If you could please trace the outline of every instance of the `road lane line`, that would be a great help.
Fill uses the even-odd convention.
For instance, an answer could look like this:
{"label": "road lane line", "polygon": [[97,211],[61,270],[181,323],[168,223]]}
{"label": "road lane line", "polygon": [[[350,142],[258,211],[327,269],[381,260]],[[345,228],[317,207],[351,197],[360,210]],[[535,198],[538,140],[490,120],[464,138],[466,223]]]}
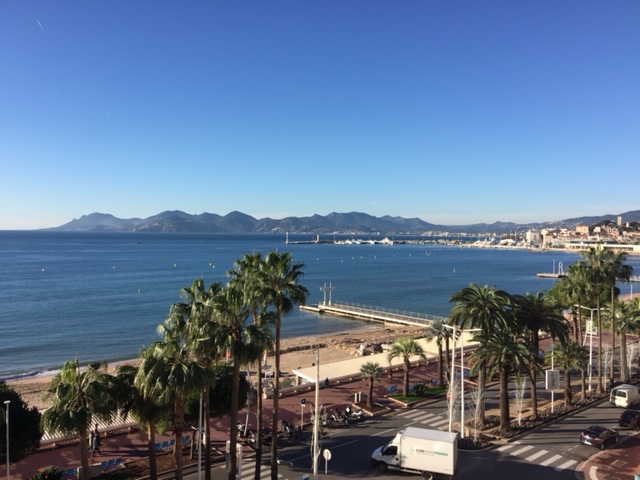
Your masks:
{"label": "road lane line", "polygon": [[577,461],[575,460],[570,460],[566,462],[565,463],[554,468],[557,471],[561,471],[577,463]]}
{"label": "road lane line", "polygon": [[526,458],[526,460],[531,462],[538,458],[539,457],[544,455],[548,453],[548,451],[546,450],[541,450],[536,453]]}
{"label": "road lane line", "polygon": [[512,455],[516,456],[529,450],[535,448],[531,445],[527,446],[526,446],[515,451],[509,452]]}
{"label": "road lane line", "polygon": [[548,459],[540,464],[542,466],[547,466],[563,458],[561,455],[554,455],[554,456]]}

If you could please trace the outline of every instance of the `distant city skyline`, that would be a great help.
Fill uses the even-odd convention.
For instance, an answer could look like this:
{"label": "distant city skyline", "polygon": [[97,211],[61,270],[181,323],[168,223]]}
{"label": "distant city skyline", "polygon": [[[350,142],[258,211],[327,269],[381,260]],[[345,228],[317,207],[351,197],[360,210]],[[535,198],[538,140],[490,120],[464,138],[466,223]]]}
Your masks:
{"label": "distant city skyline", "polygon": [[240,211],[258,219],[358,211],[375,216],[416,217],[430,223],[446,225],[504,222],[527,223],[620,213],[640,208],[633,179],[640,161],[640,2],[629,0],[606,3],[595,1],[410,1],[402,2],[361,1],[212,3],[199,0],[189,3],[116,1],[90,4],[73,0],[62,5],[38,0],[4,3],[0,7],[0,42],[3,46],[3,93],[0,97],[0,230],[51,228],[96,211],[122,218],[145,218],[169,209],[191,213]]}

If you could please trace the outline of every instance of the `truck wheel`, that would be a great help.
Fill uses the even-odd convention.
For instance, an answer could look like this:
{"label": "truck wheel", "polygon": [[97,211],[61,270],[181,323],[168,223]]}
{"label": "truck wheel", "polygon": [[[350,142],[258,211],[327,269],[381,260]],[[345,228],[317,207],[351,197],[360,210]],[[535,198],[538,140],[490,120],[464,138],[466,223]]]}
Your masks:
{"label": "truck wheel", "polygon": [[377,464],[377,468],[380,473],[385,473],[388,471],[388,467],[386,463],[384,462],[380,462]]}
{"label": "truck wheel", "polygon": [[428,480],[434,480],[435,477],[433,473],[424,471],[422,475],[423,477],[424,478]]}

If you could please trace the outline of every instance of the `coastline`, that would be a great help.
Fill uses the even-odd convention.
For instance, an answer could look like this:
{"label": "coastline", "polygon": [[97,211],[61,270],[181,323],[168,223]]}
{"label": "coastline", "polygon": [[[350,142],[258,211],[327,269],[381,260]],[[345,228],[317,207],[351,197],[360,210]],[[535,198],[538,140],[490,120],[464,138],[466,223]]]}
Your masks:
{"label": "coastline", "polygon": [[[315,345],[320,345],[320,357],[322,363],[336,362],[352,358],[357,355],[358,346],[362,343],[378,343],[391,342],[398,338],[409,336],[419,336],[424,328],[396,325],[374,325],[361,329],[311,337],[296,337],[281,339],[281,371],[286,374],[290,373],[294,369],[312,366],[316,360]],[[50,406],[51,400],[44,400],[43,396],[56,372],[47,373],[6,380],[7,385],[17,392],[29,408],[34,407],[41,411]],[[128,360],[108,363],[108,369],[111,373],[121,364],[135,364],[137,358]],[[267,370],[274,365],[274,356],[267,356]]]}

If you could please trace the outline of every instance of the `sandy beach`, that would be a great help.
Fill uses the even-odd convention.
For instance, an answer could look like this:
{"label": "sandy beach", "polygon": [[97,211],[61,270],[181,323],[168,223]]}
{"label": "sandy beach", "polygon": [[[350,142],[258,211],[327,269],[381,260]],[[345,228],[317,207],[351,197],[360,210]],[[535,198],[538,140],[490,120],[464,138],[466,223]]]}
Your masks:
{"label": "sandy beach", "polygon": [[[281,340],[281,372],[290,373],[294,369],[313,366],[316,357],[315,346],[320,344],[320,355],[323,363],[335,362],[351,358],[357,355],[358,347],[364,343],[380,343],[391,342],[397,338],[409,336],[416,338],[421,337],[422,327],[415,327],[392,325],[378,325],[370,328],[315,337],[302,337],[285,339]],[[41,410],[46,409],[50,403],[42,398],[51,380],[52,376],[43,376],[10,381],[6,383],[19,394],[29,407],[35,407]],[[271,355],[267,360],[267,365],[273,367],[275,359]],[[109,364],[110,371],[114,370],[119,363]]]}

